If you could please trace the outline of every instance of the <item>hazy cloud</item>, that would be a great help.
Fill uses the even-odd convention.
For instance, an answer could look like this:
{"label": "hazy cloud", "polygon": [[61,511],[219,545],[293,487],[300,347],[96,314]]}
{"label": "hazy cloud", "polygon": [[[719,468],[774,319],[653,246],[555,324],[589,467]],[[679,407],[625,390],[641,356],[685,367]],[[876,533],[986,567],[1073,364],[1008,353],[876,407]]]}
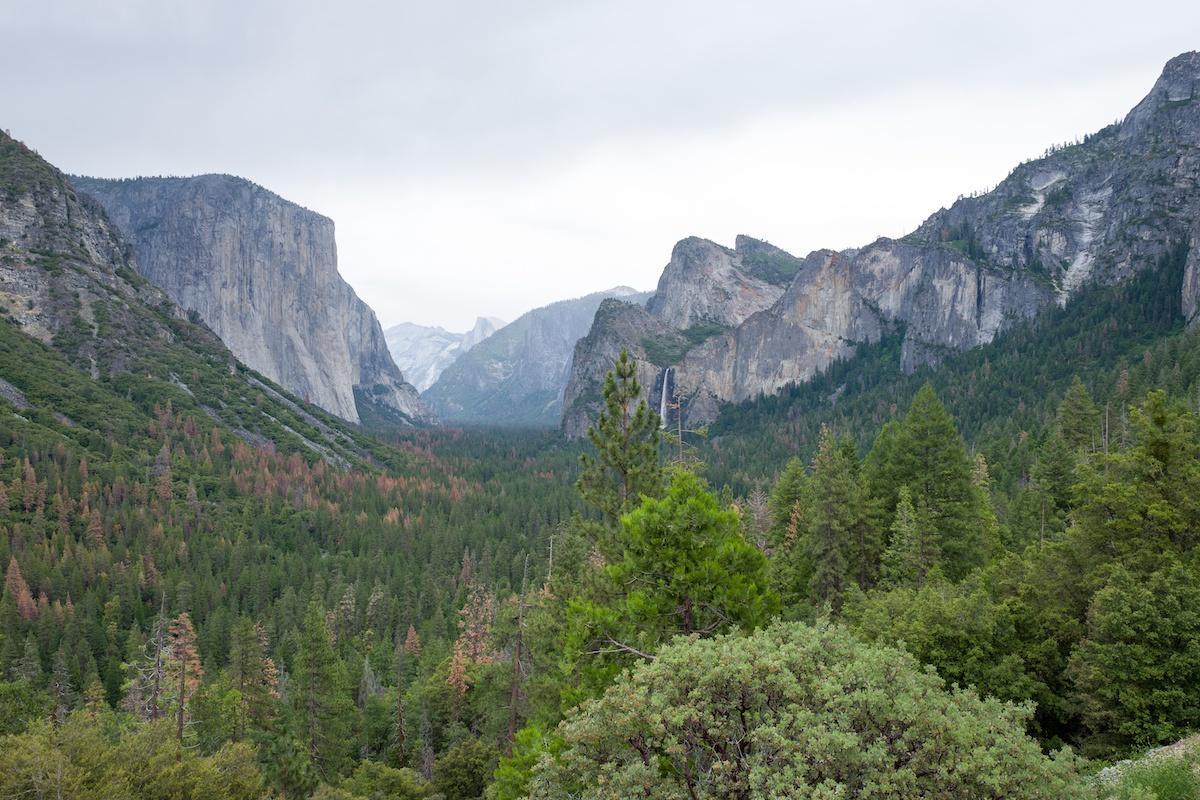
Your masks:
{"label": "hazy cloud", "polygon": [[67,171],[109,176],[227,172],[243,175],[337,220],[342,271],[387,323],[410,319],[464,329],[477,313],[511,318],[532,305],[620,283],[652,287],[675,239],[692,233],[726,241],[741,230],[798,250],[863,243],[879,234],[899,235],[941,204],[1000,179],[1012,165],[1051,144],[1095,129],[1124,113],[1146,92],[1166,58],[1199,45],[1200,5],[1191,2],[1065,3],[529,2],[32,2],[0,0],[3,125]]}

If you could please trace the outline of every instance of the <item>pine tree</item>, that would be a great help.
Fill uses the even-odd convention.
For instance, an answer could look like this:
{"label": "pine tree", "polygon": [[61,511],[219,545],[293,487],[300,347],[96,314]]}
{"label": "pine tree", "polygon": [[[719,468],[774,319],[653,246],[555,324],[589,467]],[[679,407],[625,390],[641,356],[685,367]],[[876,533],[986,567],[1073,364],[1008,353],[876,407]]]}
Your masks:
{"label": "pine tree", "polygon": [[295,656],[290,694],[303,727],[303,737],[311,760],[318,773],[328,779],[340,773],[349,755],[353,742],[351,735],[353,705],[350,700],[344,668],[333,649],[332,637],[320,607],[315,602],[310,604],[305,614],[300,634],[299,650]]}
{"label": "pine tree", "polygon": [[829,604],[835,612],[840,610],[848,572],[859,572],[858,565],[851,565],[851,549],[855,546],[853,540],[865,515],[862,503],[862,494],[851,464],[847,462],[845,449],[841,449],[828,426],[822,426],[819,442],[806,492],[805,512],[802,525],[804,544],[812,571],[809,581],[809,597],[817,606]]}
{"label": "pine tree", "polygon": [[174,695],[177,743],[181,748],[188,712],[189,704],[200,684],[203,673],[196,642],[196,635],[188,612],[182,612],[172,622],[169,629],[169,638],[168,651],[170,657],[168,673],[170,677],[170,687]]}
{"label": "pine tree", "polygon": [[1147,572],[1156,568],[1174,553],[1183,555],[1200,543],[1200,418],[1188,411],[1182,403],[1168,400],[1163,392],[1150,392],[1141,408],[1131,409],[1132,441],[1128,450],[1096,454],[1080,463],[1079,501],[1073,512],[1072,542],[1092,565],[1103,570],[1106,561],[1119,561],[1127,568]]}
{"label": "pine tree", "polygon": [[640,397],[641,389],[636,377],[636,362],[623,350],[612,370],[606,376],[603,389],[604,408],[596,422],[588,431],[588,436],[596,451],[596,456],[585,455],[581,458],[582,470],[577,486],[583,500],[601,511],[610,524],[615,524],[619,517],[635,506],[642,495],[656,497],[661,494],[663,480],[658,451],[660,418]]}
{"label": "pine tree", "polygon": [[26,512],[30,512],[34,510],[37,501],[38,491],[38,484],[36,472],[27,457],[23,464],[22,507]]}
{"label": "pine tree", "polygon": [[30,621],[38,616],[38,607],[23,576],[14,554],[10,559],[5,578],[5,584],[7,592],[13,600],[18,614],[22,620]]}
{"label": "pine tree", "polygon": [[795,538],[794,521],[797,515],[797,508],[801,506],[807,479],[807,468],[800,458],[791,458],[779,476],[771,493],[769,504],[771,519],[772,542],[777,546]]}
{"label": "pine tree", "polygon": [[975,495],[975,505],[980,545],[984,550],[984,559],[990,559],[1001,551],[1001,542],[1000,527],[993,507],[991,479],[986,459],[982,453],[976,455],[972,477],[972,485]]}
{"label": "pine tree", "polygon": [[378,582],[374,585],[368,600],[366,611],[366,623],[368,630],[372,637],[377,637],[384,633],[386,622],[385,618],[386,608],[386,597],[382,586]]}
{"label": "pine tree", "polygon": [[857,450],[851,438],[844,435],[838,445],[840,466],[848,475],[847,487],[850,492],[850,506],[851,514],[848,545],[846,551],[849,569],[849,577],[855,581],[860,589],[866,591],[878,581],[880,561],[883,549],[883,539],[880,528],[872,511],[872,505],[866,488]]}
{"label": "pine tree", "polygon": [[660,625],[659,642],[677,633],[706,635],[736,627],[750,630],[767,621],[778,603],[768,587],[765,558],[743,535],[735,512],[719,508],[718,502],[699,477],[682,470],[674,471],[665,497],[648,501],[622,520],[621,535],[624,557],[609,570],[618,586],[632,587],[626,602],[627,615],[644,631]]}
{"label": "pine tree", "polygon": [[949,578],[957,580],[986,560],[990,547],[980,523],[983,513],[979,506],[980,496],[972,483],[973,466],[961,437],[930,384],[926,383],[917,393],[900,426],[889,435],[895,438],[881,447],[881,452],[871,460],[872,492],[879,502],[887,504],[893,496],[898,503],[899,487],[908,486],[916,503],[925,505],[936,530],[945,570]]}
{"label": "pine tree", "polygon": [[99,679],[93,679],[86,687],[83,706],[87,715],[90,719],[95,720],[103,713],[108,710],[108,705],[105,690],[103,685]]}
{"label": "pine tree", "polygon": [[863,472],[870,493],[875,502],[875,510],[879,517],[879,521],[885,526],[890,523],[890,516],[898,501],[900,487],[904,485],[904,477],[900,460],[897,455],[898,444],[901,437],[901,423],[894,419],[885,423],[876,435],[871,448],[864,461]]}
{"label": "pine tree", "polygon": [[461,701],[465,696],[471,684],[471,678],[468,672],[469,661],[463,639],[460,637],[455,643],[452,651],[452,655],[447,676],[447,683],[454,691],[456,697]]}
{"label": "pine tree", "polygon": [[572,702],[585,694],[602,690],[632,660],[648,658],[663,643],[678,635],[710,635],[734,629],[752,630],[768,621],[778,609],[778,597],[770,588],[766,560],[762,553],[745,539],[736,511],[723,509],[699,477],[683,469],[675,469],[663,498],[648,499],[621,519],[620,540],[623,556],[600,573],[605,587],[591,598],[580,596],[570,602],[566,652],[592,656],[580,662],[580,680],[564,688],[564,701]]}
{"label": "pine tree", "polygon": [[1059,407],[1057,417],[1059,431],[1063,439],[1072,450],[1091,449],[1100,438],[1099,412],[1088,391],[1076,374]]}
{"label": "pine tree", "polygon": [[413,659],[419,658],[422,651],[422,647],[421,640],[414,626],[411,623],[408,627],[404,642],[404,652]]}
{"label": "pine tree", "polygon": [[907,487],[901,487],[894,521],[891,530],[891,539],[883,555],[882,574],[885,583],[891,586],[909,586],[921,588],[930,572],[938,563],[939,557],[935,531],[925,509],[914,506],[910,492]]}
{"label": "pine tree", "polygon": [[228,669],[232,685],[240,695],[239,717],[234,730],[234,738],[238,740],[245,738],[249,726],[262,728],[269,724],[274,693],[274,665],[265,654],[264,632],[250,618],[242,617],[233,626],[230,636]]}
{"label": "pine tree", "polygon": [[27,680],[34,685],[39,685],[43,677],[43,669],[36,636],[31,633],[26,637],[21,658],[17,663],[14,669],[14,678]]}
{"label": "pine tree", "polygon": [[1076,480],[1076,457],[1068,443],[1059,432],[1053,432],[1038,451],[1038,457],[1031,471],[1031,478],[1048,497],[1056,510],[1064,514],[1071,508],[1073,488]]}
{"label": "pine tree", "polygon": [[57,726],[64,722],[74,705],[74,688],[72,683],[68,657],[65,644],[59,648],[55,656],[49,687],[52,704],[52,721]]}
{"label": "pine tree", "polygon": [[523,651],[526,597],[528,585],[529,554],[526,554],[521,587],[517,600],[517,614],[512,648],[509,699],[509,719],[506,734],[506,756],[512,756],[513,746],[517,733],[521,702],[523,693],[522,688],[524,673]]}
{"label": "pine tree", "polygon": [[105,542],[105,536],[101,516],[98,509],[93,509],[86,528],[86,536],[88,540],[93,546],[98,548],[104,546]]}
{"label": "pine tree", "polygon": [[[410,658],[403,644],[398,642],[395,648],[394,659],[394,665],[396,693],[396,703],[392,734],[396,765],[400,767],[406,766],[408,758],[407,747],[408,734],[404,704],[407,672],[407,662]],[[410,626],[409,630],[415,635],[415,631]]]}

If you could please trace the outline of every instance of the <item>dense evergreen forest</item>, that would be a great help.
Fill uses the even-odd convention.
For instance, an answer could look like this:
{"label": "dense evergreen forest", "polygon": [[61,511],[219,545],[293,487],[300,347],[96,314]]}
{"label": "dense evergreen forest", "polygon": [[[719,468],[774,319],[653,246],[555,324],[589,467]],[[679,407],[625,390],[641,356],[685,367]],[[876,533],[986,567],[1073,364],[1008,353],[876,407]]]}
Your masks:
{"label": "dense evergreen forest", "polygon": [[902,375],[889,339],[782,395],[727,409],[707,434],[676,447],[639,397],[632,362],[619,360],[605,384],[605,409],[582,448],[549,433],[436,430],[357,441],[354,462],[230,432],[173,388],[98,384],[0,319],[0,355],[10,391],[0,392],[0,553],[5,583],[0,609],[0,792],[5,797],[565,798],[570,797],[1171,797],[1155,786],[1195,787],[1188,774],[1131,773],[1111,785],[1090,778],[1100,765],[1186,736],[1200,727],[1200,333],[1183,329],[1178,303],[1184,249],[1122,286],[1095,288],[939,368]]}

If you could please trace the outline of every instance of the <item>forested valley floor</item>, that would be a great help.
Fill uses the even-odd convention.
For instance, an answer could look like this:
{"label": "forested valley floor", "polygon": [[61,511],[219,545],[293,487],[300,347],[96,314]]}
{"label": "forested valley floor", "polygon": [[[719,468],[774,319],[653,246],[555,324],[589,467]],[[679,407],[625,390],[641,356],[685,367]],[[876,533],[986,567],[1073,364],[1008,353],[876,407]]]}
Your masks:
{"label": "forested valley floor", "polygon": [[5,797],[141,798],[812,797],[1196,797],[1195,773],[1186,761],[1160,761],[1108,783],[1092,777],[1103,765],[1200,730],[1200,335],[1184,329],[1177,299],[1182,253],[1120,286],[1099,288],[935,369],[904,376],[888,339],[782,395],[727,409],[715,425],[675,443],[643,404],[628,360],[615,363],[589,442],[568,443],[552,432],[433,430],[378,439],[353,431],[336,459],[286,437],[252,436],[212,418],[196,395],[208,384],[231,405],[283,419],[268,388],[236,396],[194,364],[168,364],[195,389],[137,375],[98,381],[0,319],[0,554],[5,584],[0,609],[0,794]]}

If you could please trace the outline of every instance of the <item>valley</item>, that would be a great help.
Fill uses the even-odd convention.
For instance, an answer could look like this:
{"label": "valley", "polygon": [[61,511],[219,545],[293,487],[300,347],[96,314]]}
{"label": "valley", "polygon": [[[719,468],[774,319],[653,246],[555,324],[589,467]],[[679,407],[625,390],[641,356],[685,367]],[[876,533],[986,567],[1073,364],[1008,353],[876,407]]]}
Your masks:
{"label": "valley", "polygon": [[340,272],[333,221],[246,179],[225,174],[109,179],[68,176],[26,143],[0,132],[0,797],[388,800],[793,797],[1171,800],[1200,794],[1200,138],[1200,52],[1171,57],[1147,95],[1116,123],[1016,166],[993,190],[960,198],[902,237],[799,256],[743,233],[728,247],[694,235],[677,241],[653,292],[619,285],[501,318],[479,315],[469,331],[403,322],[386,326]]}

